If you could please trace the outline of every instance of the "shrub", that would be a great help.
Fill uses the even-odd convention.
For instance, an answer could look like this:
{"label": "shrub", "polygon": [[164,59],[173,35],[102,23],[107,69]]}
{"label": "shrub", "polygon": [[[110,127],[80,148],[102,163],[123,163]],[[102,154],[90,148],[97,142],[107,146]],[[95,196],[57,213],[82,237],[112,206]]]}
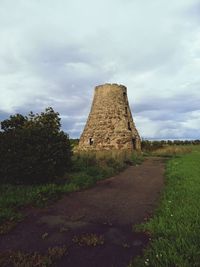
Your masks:
{"label": "shrub", "polygon": [[73,174],[73,175],[71,179],[71,183],[75,184],[78,188],[82,189],[84,188],[88,188],[90,186],[94,185],[96,181],[93,177],[83,172],[79,172],[81,173]]}
{"label": "shrub", "polygon": [[8,119],[1,122],[0,143],[0,183],[25,184],[36,184],[54,181],[58,176],[62,176],[67,169],[69,169],[70,165],[71,152],[69,139],[67,134],[60,130],[61,125],[60,122],[59,114],[54,112],[53,108],[47,108],[43,113],[34,115],[32,112],[27,116],[19,114],[12,116]]}

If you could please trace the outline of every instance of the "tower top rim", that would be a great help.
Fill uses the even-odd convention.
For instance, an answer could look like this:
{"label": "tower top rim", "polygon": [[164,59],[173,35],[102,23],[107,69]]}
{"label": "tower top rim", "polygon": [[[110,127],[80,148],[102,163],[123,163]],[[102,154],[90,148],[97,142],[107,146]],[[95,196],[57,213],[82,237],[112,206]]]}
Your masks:
{"label": "tower top rim", "polygon": [[106,84],[102,84],[95,87],[95,90],[100,89],[102,89],[106,87],[109,88],[107,87],[114,88],[119,88],[123,90],[127,90],[127,87],[121,84],[113,83],[104,83]]}

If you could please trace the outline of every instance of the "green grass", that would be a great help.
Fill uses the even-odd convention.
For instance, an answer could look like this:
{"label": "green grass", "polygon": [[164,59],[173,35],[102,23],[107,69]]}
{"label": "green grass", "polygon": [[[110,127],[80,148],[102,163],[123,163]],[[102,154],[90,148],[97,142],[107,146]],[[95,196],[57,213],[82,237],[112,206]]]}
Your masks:
{"label": "green grass", "polygon": [[41,206],[45,204],[49,200],[55,200],[60,194],[74,191],[80,189],[76,185],[72,183],[68,183],[63,185],[49,184],[37,186],[9,185],[4,185],[0,186],[0,193],[1,191],[0,200],[0,224],[8,220],[13,221],[21,220],[22,216],[20,212],[19,209],[28,205],[33,204],[36,206]]}
{"label": "green grass", "polygon": [[[58,179],[57,183],[31,186],[17,185],[0,185],[0,234],[9,231],[15,224],[15,222],[20,221],[23,217],[20,209],[29,205],[42,206],[59,198],[63,194],[87,188],[93,186],[97,181],[116,174],[122,170],[127,166],[126,162],[127,158],[116,156],[115,158],[106,153],[98,154],[98,158],[94,157],[94,155],[75,155],[73,158],[73,163],[71,172],[61,179]],[[128,163],[137,164],[141,162],[142,158],[139,156],[134,155]]]}
{"label": "green grass", "polygon": [[194,267],[200,266],[200,152],[199,148],[194,149],[192,153],[180,156],[172,159],[168,161],[166,169],[166,186],[164,190],[160,205],[156,212],[154,217],[150,219],[147,223],[138,226],[136,230],[144,231],[150,233],[152,240],[148,248],[145,250],[143,258],[139,258],[130,266],[139,267],[143,266],[160,267]]}

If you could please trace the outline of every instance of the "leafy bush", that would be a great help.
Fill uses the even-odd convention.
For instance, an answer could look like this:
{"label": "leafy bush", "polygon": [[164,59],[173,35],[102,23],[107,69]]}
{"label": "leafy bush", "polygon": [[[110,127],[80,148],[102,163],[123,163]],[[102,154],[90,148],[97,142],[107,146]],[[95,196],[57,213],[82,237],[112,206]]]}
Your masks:
{"label": "leafy bush", "polygon": [[85,155],[86,154],[80,154],[82,155],[76,154],[78,155],[74,155],[72,159],[72,164],[71,171],[74,172],[85,171],[89,168],[88,167],[97,165],[97,161],[94,157],[89,154]]}
{"label": "leafy bush", "polygon": [[70,139],[70,142],[72,149],[76,147],[76,145],[77,147],[79,143],[79,139]]}
{"label": "leafy bush", "polygon": [[76,174],[75,175],[74,173],[71,179],[71,183],[75,184],[78,188],[82,189],[87,188],[95,184],[96,180],[91,176],[86,173],[82,172]]}
{"label": "leafy bush", "polygon": [[56,177],[61,176],[69,169],[70,165],[71,151],[69,139],[67,134],[60,130],[61,125],[60,122],[59,114],[54,112],[53,108],[48,108],[40,114],[34,114],[31,112],[27,117],[20,114],[13,115],[8,119],[1,122],[0,141],[0,183],[25,184],[37,184],[55,181]]}
{"label": "leafy bush", "polygon": [[144,160],[144,158],[142,154],[133,153],[131,156],[131,161],[132,165],[137,165],[141,164]]}

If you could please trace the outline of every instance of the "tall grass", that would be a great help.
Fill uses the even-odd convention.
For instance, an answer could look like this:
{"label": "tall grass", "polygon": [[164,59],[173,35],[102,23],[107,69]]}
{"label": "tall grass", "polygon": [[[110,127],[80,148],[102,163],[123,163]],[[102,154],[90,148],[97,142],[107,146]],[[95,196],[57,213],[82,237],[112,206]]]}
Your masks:
{"label": "tall grass", "polygon": [[[118,163],[123,162],[126,160],[130,159],[134,153],[133,151],[129,150],[104,150],[100,151],[80,151],[73,154],[77,157],[80,157],[84,159],[94,159],[99,162],[104,161],[108,161],[111,159],[118,162]],[[139,157],[139,153],[134,152],[138,155]]]}
{"label": "tall grass", "polygon": [[139,267],[143,266],[160,267],[195,267],[200,266],[200,208],[200,151],[197,147],[192,153],[183,155],[177,158],[174,158],[169,161],[166,168],[166,185],[160,205],[153,218],[152,218],[146,223],[137,227],[140,230],[150,233],[152,240],[149,246],[144,253],[144,258],[139,258],[130,266]]}
{"label": "tall grass", "polygon": [[154,156],[158,156],[167,157],[175,156],[192,152],[194,148],[197,148],[197,150],[199,146],[189,145],[175,145],[171,146],[167,145],[155,150],[150,153]]}
{"label": "tall grass", "polygon": [[74,154],[72,162],[73,162],[72,167],[72,173],[70,177],[71,181],[82,188],[86,188],[94,184],[99,180],[112,176],[118,173],[128,166],[126,165],[133,165],[142,163],[143,158],[141,154],[132,153],[128,151],[99,151],[97,152],[81,152]]}

